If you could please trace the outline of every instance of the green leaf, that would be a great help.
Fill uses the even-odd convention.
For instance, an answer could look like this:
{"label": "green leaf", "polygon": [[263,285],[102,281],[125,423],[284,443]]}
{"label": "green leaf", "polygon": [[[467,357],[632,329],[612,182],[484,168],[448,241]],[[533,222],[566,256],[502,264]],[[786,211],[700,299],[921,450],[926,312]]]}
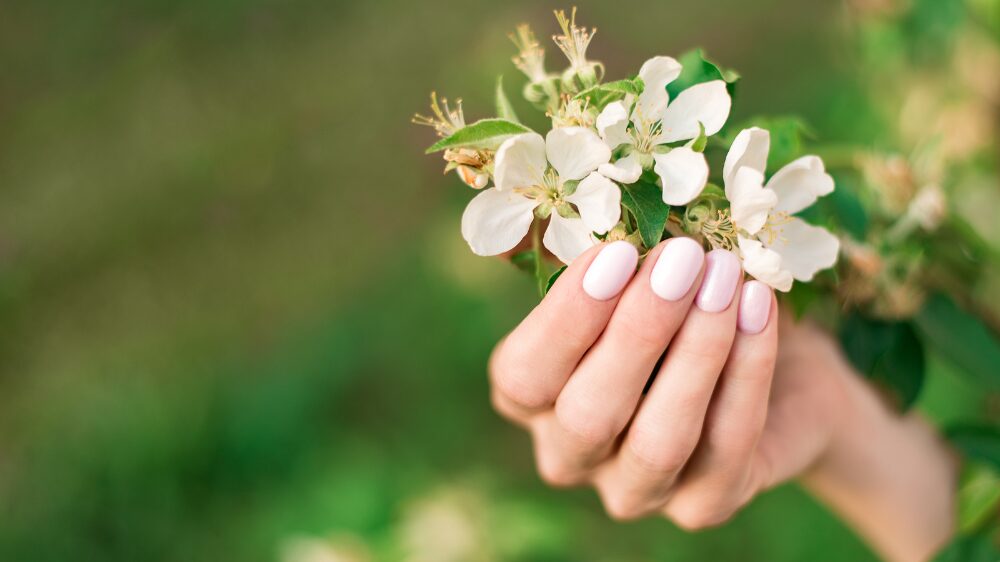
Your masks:
{"label": "green leaf", "polygon": [[544,290],[542,294],[543,297],[548,293],[557,280],[568,267],[564,265],[550,275],[546,283]]}
{"label": "green leaf", "polygon": [[903,322],[890,322],[869,318],[855,312],[848,316],[841,327],[841,341],[848,356],[856,368],[864,375],[891,392],[897,400],[901,409],[908,409],[918,397],[925,378],[925,359],[922,343],[911,324]]}
{"label": "green leaf", "polygon": [[512,136],[533,131],[524,125],[503,119],[484,119],[457,130],[451,135],[439,141],[427,149],[426,153],[429,154],[451,148],[497,149],[503,141]]}
{"label": "green leaf", "polygon": [[723,80],[727,85],[730,96],[735,96],[736,85],[741,76],[736,71],[720,67],[708,59],[701,49],[694,49],[681,55],[679,61],[683,67],[681,74],[677,79],[666,86],[672,100],[682,91],[694,85],[715,80]]}
{"label": "green leaf", "polygon": [[915,318],[915,322],[925,339],[938,355],[955,365],[977,382],[993,389],[1000,388],[1000,343],[992,332],[976,317],[960,308],[949,297],[939,294],[931,297]]}
{"label": "green leaf", "polygon": [[624,97],[629,94],[636,95],[640,94],[643,90],[643,83],[641,79],[637,78],[620,80],[596,85],[586,89],[574,96],[575,99],[589,99],[592,104],[598,107],[602,107],[608,103]]}
{"label": "green leaf", "polygon": [[661,189],[655,184],[641,179],[636,183],[622,187],[622,205],[626,207],[636,219],[637,227],[644,245],[647,249],[651,249],[660,242],[669,213],[670,207],[663,202]]}
{"label": "green leaf", "polygon": [[997,508],[1000,503],[1000,475],[994,467],[980,463],[970,462],[963,469],[957,494],[958,514],[958,529],[960,534],[966,534],[973,533],[984,525],[989,519],[997,514]]}
{"label": "green leaf", "polygon": [[967,458],[993,466],[995,470],[1000,470],[1000,429],[993,425],[982,423],[968,423],[951,426],[944,433],[951,443]]}
{"label": "green leaf", "polygon": [[495,99],[497,114],[499,118],[516,123],[521,123],[515,111],[505,93],[503,86],[503,77],[501,74],[497,80]]}
{"label": "green leaf", "polygon": [[691,149],[696,152],[704,152],[707,145],[707,137],[705,133],[705,129],[703,123],[699,121],[698,123],[699,127],[699,132],[698,136],[691,145]]}

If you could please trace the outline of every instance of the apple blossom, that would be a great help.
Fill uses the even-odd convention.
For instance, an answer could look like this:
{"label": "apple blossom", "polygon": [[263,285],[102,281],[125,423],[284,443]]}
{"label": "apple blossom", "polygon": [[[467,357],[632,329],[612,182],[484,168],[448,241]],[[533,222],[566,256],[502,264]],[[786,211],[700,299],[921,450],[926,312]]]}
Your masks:
{"label": "apple blossom", "polygon": [[605,234],[619,222],[621,193],[617,185],[595,170],[610,159],[610,150],[593,131],[582,127],[565,127],[551,130],[544,139],[538,133],[525,133],[506,140],[497,151],[494,172],[495,187],[487,189],[470,202],[462,218],[462,235],[477,255],[495,255],[513,249],[527,233],[535,217],[549,220],[542,242],[557,258],[567,264],[596,242],[593,233]]}
{"label": "apple blossom", "polygon": [[603,139],[612,149],[624,146],[623,157],[614,162],[603,165],[600,170],[602,174],[625,184],[636,182],[644,169],[652,166],[662,182],[664,202],[670,205],[684,205],[698,196],[706,184],[709,176],[709,168],[704,155],[688,146],[669,148],[662,146],[668,143],[699,138],[704,127],[704,135],[713,135],[721,129],[729,115],[731,100],[724,81],[718,80],[697,84],[683,91],[671,102],[665,87],[681,74],[682,65],[672,57],[658,56],[645,62],[638,73],[645,86],[630,110],[626,101],[618,101],[608,104],[597,118],[596,126]]}
{"label": "apple blossom", "polygon": [[839,240],[825,229],[811,225],[793,215],[812,205],[818,197],[831,193],[835,187],[832,177],[826,173],[821,159],[816,156],[804,156],[782,167],[765,184],[764,177],[770,141],[769,131],[754,127],[739,132],[727,155],[723,170],[726,196],[730,203],[730,215],[736,231],[738,249],[747,273],[780,291],[789,291],[794,280],[811,281],[817,271],[831,267],[836,261],[840,246]]}

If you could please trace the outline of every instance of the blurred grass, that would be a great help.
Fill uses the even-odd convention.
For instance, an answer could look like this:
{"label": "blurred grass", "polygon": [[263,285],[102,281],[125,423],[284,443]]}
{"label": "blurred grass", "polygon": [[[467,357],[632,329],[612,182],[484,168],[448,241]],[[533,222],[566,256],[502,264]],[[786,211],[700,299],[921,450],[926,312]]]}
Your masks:
{"label": "blurred grass", "polygon": [[[480,538],[494,558],[532,560],[865,560],[872,555],[833,518],[791,486],[768,494],[724,528],[689,536],[658,520],[624,525],[609,523],[591,493],[547,490],[534,477],[527,438],[499,421],[488,409],[484,367],[490,346],[533,305],[531,284],[505,265],[469,256],[458,235],[458,217],[469,194],[421,153],[430,136],[407,123],[431,89],[464,97],[470,118],[489,113],[494,75],[504,72],[515,85],[506,32],[523,19],[550,33],[548,7],[533,2],[367,2],[188,1],[135,3],[11,1],[0,6],[0,465],[0,560],[273,560],[289,537],[349,534],[377,559],[400,558],[414,503],[448,489],[472,495],[487,525]],[[581,20],[600,27],[592,52],[617,76],[632,72],[647,56],[699,46],[745,75],[734,120],[760,112],[804,114],[832,137],[850,134],[841,117],[853,107],[836,69],[844,67],[837,2],[727,1],[707,3],[581,2]],[[940,416],[959,415],[965,404],[962,383],[944,376],[928,403]]]}

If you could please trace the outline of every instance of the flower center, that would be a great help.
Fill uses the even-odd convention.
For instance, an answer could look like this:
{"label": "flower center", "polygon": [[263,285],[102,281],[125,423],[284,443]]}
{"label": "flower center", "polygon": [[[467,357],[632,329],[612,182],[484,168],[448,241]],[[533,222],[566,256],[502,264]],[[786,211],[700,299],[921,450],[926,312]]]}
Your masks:
{"label": "flower center", "polygon": [[564,203],[565,191],[565,186],[558,174],[553,168],[548,168],[543,175],[541,179],[541,184],[514,188],[513,191],[527,198],[535,200],[540,204],[547,203],[554,205],[558,205]]}
{"label": "flower center", "polygon": [[731,216],[727,210],[719,210],[716,218],[710,218],[704,221],[701,227],[701,233],[713,248],[731,250],[737,246],[737,227],[732,220]]}
{"label": "flower center", "polygon": [[641,153],[648,154],[652,152],[655,140],[658,136],[662,128],[660,120],[652,121],[647,121],[641,118],[633,121],[633,127],[629,132],[636,150]]}
{"label": "flower center", "polygon": [[792,221],[792,217],[786,212],[777,212],[769,215],[765,224],[758,235],[759,238],[763,236],[767,236],[767,245],[772,245],[777,241],[787,242],[787,239],[783,236],[784,227]]}

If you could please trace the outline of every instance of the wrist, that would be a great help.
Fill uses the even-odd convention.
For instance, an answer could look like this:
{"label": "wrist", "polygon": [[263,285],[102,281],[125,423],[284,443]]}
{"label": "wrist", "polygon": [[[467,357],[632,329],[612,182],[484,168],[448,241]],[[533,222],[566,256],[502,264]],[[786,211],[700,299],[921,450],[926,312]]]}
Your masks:
{"label": "wrist", "polygon": [[833,375],[841,379],[843,394],[839,410],[832,420],[826,446],[814,465],[801,478],[803,486],[840,515],[884,557],[891,560],[922,560],[928,558],[948,541],[953,532],[957,464],[951,450],[932,426],[916,413],[900,415],[884,402],[873,387],[845,365]]}

